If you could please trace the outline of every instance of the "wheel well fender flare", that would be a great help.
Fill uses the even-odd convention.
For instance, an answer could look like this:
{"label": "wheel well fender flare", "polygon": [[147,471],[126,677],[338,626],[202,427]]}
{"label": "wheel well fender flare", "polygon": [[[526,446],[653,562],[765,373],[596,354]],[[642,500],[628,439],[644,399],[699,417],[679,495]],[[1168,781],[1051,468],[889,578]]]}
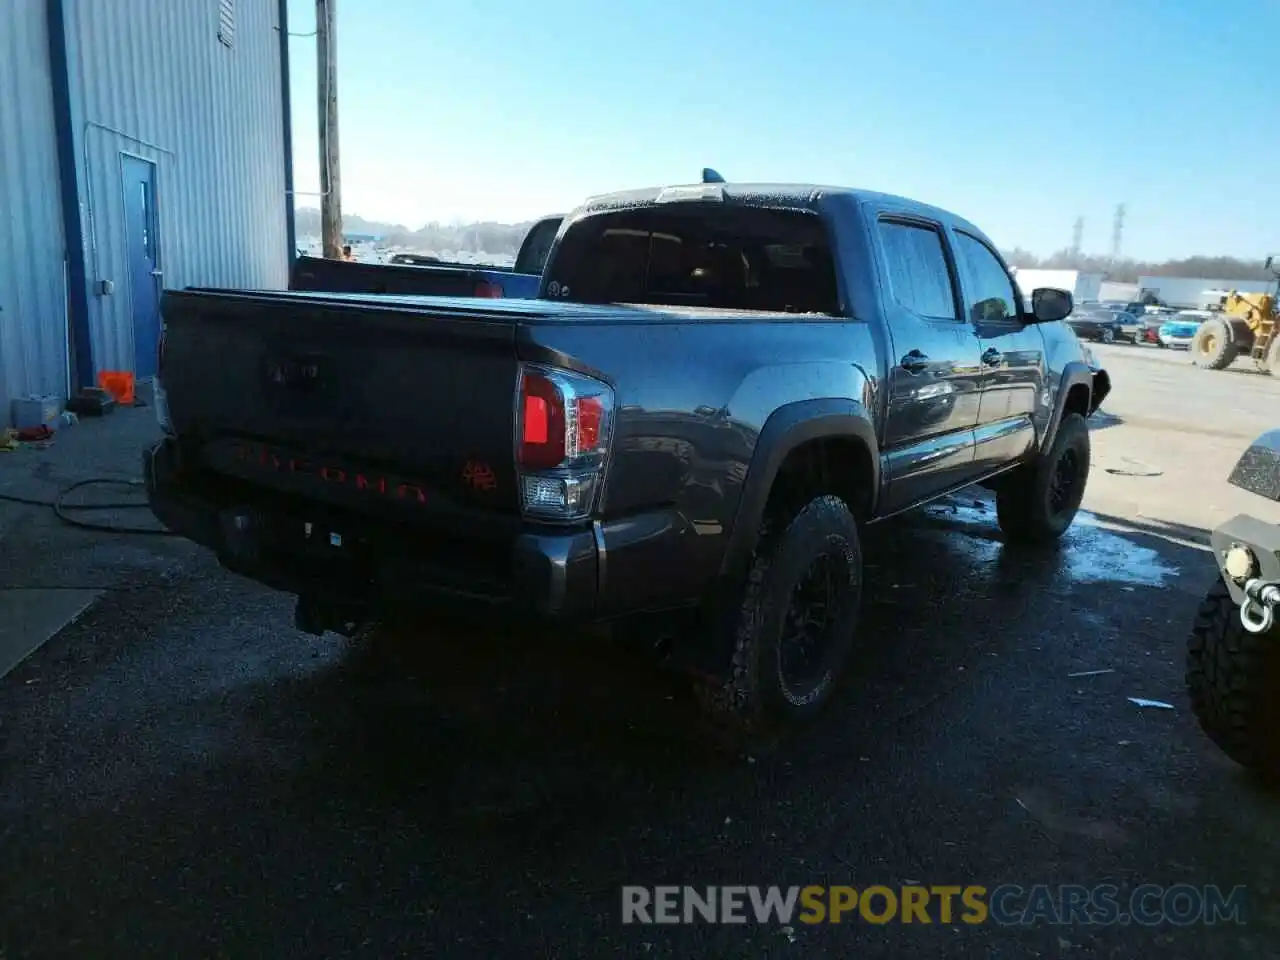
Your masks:
{"label": "wheel well fender flare", "polygon": [[871,470],[869,497],[873,515],[880,488],[880,457],[875,425],[867,409],[859,401],[843,398],[821,398],[793,402],[779,407],[767,419],[756,440],[721,566],[721,575],[731,577],[744,570],[755,548],[759,529],[773,484],[788,455],[806,442],[828,439],[856,440],[866,448]]}
{"label": "wheel well fender flare", "polygon": [[1052,414],[1040,449],[1047,450],[1051,447],[1055,439],[1073,389],[1082,386],[1089,392],[1089,399],[1085,413],[1086,417],[1092,415],[1098,408],[1110,391],[1111,387],[1109,376],[1105,370],[1094,370],[1082,361],[1072,360],[1065,365],[1060,376]]}

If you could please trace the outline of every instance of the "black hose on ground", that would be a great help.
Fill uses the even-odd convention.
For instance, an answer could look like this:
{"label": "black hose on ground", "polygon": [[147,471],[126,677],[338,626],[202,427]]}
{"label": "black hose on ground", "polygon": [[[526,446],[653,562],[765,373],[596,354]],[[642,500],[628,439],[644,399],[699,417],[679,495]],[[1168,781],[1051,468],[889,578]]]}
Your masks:
{"label": "black hose on ground", "polygon": [[144,509],[150,506],[145,502],[130,501],[81,504],[69,504],[64,501],[74,491],[90,486],[114,486],[136,488],[146,486],[142,481],[107,478],[92,478],[74,483],[60,491],[52,501],[0,493],[0,501],[52,509],[59,519],[70,526],[93,531],[123,534],[166,536],[174,535],[170,530],[157,527],[132,527],[83,519],[69,514],[70,510]]}

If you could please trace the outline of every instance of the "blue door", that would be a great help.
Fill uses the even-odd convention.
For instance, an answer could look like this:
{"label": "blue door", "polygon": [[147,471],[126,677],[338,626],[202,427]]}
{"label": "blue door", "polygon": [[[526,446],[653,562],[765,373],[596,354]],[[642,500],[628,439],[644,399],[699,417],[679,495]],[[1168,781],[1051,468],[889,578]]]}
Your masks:
{"label": "blue door", "polygon": [[134,373],[137,381],[155,377],[160,333],[159,294],[161,276],[156,225],[158,221],[155,204],[155,166],[151,162],[127,155],[122,155],[127,269],[130,289],[134,346]]}

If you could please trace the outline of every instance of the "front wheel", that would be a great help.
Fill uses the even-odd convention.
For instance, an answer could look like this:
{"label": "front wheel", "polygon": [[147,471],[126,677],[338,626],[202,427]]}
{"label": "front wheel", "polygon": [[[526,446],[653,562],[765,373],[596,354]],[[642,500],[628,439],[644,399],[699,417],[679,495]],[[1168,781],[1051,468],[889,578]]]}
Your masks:
{"label": "front wheel", "polygon": [[1262,634],[1249,633],[1240,622],[1239,610],[1222,579],[1217,579],[1200,604],[1188,642],[1185,681],[1193,711],[1203,731],[1226,755],[1255,774],[1272,780],[1280,776],[1280,628],[1276,627]]}
{"label": "front wheel", "polygon": [[1087,423],[1083,416],[1075,412],[1064,414],[1051,448],[1008,474],[999,485],[997,496],[997,517],[1001,528],[1010,542],[1043,543],[1058,539],[1071,525],[1082,501],[1089,473],[1091,448]]}
{"label": "front wheel", "polygon": [[789,519],[774,517],[767,520],[743,592],[736,620],[732,659],[728,679],[722,683],[700,683],[697,689],[702,705],[713,717],[744,733],[767,733],[814,716],[830,698],[854,639],[861,597],[862,559],[858,526],[846,503],[835,496],[825,495],[812,500]]}
{"label": "front wheel", "polygon": [[1203,322],[1198,329],[1190,345],[1193,363],[1197,366],[1207,369],[1218,370],[1225,369],[1235,360],[1238,352],[1237,346],[1232,337],[1232,332],[1225,321],[1218,319],[1211,319]]}

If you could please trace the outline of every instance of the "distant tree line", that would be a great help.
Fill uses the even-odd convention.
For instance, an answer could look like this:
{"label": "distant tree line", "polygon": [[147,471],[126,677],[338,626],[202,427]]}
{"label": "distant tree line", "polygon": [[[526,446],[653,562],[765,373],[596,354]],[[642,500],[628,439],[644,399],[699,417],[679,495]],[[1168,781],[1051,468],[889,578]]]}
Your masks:
{"label": "distant tree line", "polygon": [[1136,282],[1140,276],[1154,276],[1268,281],[1276,278],[1263,268],[1263,261],[1248,261],[1226,256],[1196,256],[1159,262],[1140,261],[1126,258],[1114,260],[1108,257],[1074,253],[1069,250],[1061,250],[1046,258],[1040,258],[1020,247],[1003,253],[1009,265],[1021,268],[1073,269],[1085,272],[1106,274],[1109,280],[1120,282]]}
{"label": "distant tree line", "polygon": [[[1152,262],[1073,253],[1065,248],[1043,259],[1021,248],[1003,252],[1007,262],[1021,268],[1071,269],[1107,275],[1108,279],[1121,282],[1136,282],[1139,276],[1195,277],[1228,280],[1273,280],[1273,276],[1264,269],[1261,261],[1246,261],[1231,257],[1195,256],[1183,259]],[[346,214],[343,219],[345,232],[354,235],[374,235],[382,237],[387,244],[429,251],[464,251],[514,257],[533,221],[510,224],[493,222],[449,223],[431,222],[413,231],[403,225],[367,220],[357,215]],[[294,213],[298,236],[318,236],[320,232],[320,213],[315,208],[297,208]]]}
{"label": "distant tree line", "polygon": [[[343,215],[344,234],[353,235],[373,235],[381,237],[389,245],[417,248],[426,251],[464,251],[489,254],[515,256],[533,221],[511,224],[491,222],[457,223],[448,224],[437,222],[429,223],[416,230],[397,224],[366,220],[358,215]],[[313,208],[296,208],[295,213],[295,228],[298,236],[318,236],[321,230],[319,211]]]}

